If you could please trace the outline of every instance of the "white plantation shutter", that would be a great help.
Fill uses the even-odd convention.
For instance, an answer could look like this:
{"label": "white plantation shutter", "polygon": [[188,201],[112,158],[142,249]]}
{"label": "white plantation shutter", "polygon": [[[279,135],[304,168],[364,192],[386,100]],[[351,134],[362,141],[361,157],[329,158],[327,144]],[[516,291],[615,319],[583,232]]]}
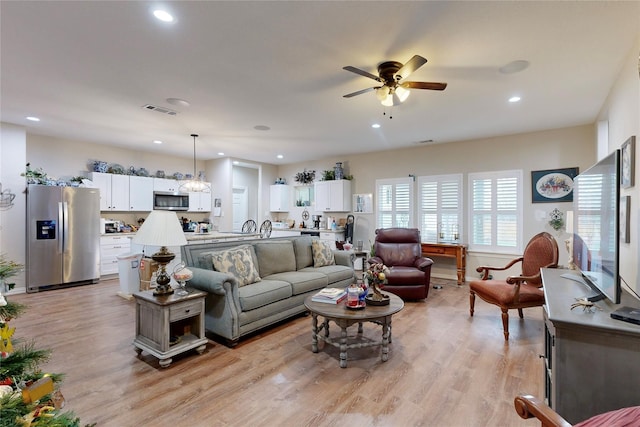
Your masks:
{"label": "white plantation shutter", "polygon": [[[602,200],[602,190],[604,175],[585,175],[577,183],[578,187],[575,189],[580,195],[578,202],[576,215],[579,217],[577,233],[582,236],[587,247],[594,252],[598,252],[603,248],[600,248],[601,236],[601,230],[600,226],[603,214],[606,210],[604,204],[614,203],[609,200]],[[609,194],[615,194],[614,190]]]}
{"label": "white plantation shutter", "polygon": [[376,180],[376,228],[405,227],[413,227],[413,178],[397,178],[395,179],[386,179]]}
{"label": "white plantation shutter", "polygon": [[[453,233],[457,232],[461,237],[462,229],[461,224],[463,207],[462,198],[462,175],[457,173],[452,175],[427,176],[418,178],[419,220],[419,227],[421,231],[421,238],[423,242],[453,241]],[[443,237],[438,236],[439,231],[443,231]]]}
{"label": "white plantation shutter", "polygon": [[520,253],[522,249],[522,170],[493,172],[475,173],[469,173],[470,203],[470,209],[469,228],[470,232],[469,245],[469,250],[512,253]]}

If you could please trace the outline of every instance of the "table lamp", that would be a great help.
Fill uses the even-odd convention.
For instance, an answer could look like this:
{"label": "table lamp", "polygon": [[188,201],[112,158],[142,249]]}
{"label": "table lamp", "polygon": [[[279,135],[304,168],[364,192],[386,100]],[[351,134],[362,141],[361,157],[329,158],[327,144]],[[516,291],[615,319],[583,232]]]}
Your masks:
{"label": "table lamp", "polygon": [[133,238],[131,242],[147,246],[160,246],[160,250],[151,255],[151,259],[157,262],[159,266],[156,278],[157,285],[153,293],[155,296],[167,296],[174,292],[170,285],[171,279],[166,270],[166,265],[175,258],[175,254],[169,251],[168,246],[182,246],[187,244],[182,227],[175,212],[169,211],[155,210],[151,212]]}

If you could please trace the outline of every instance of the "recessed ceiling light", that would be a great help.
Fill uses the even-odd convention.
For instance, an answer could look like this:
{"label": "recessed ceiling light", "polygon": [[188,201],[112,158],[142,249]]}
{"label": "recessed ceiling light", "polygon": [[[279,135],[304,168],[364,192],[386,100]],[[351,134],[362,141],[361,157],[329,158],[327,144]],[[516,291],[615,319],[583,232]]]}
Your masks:
{"label": "recessed ceiling light", "polygon": [[278,155],[277,156],[278,159],[282,159],[285,157],[281,154],[280,154]]}
{"label": "recessed ceiling light", "polygon": [[39,122],[41,120],[37,117],[31,116],[27,116],[29,117],[26,117],[26,121],[27,120],[35,122]]}
{"label": "recessed ceiling light", "polygon": [[377,129],[381,127],[381,125],[377,123],[375,123],[371,125],[371,127]]}
{"label": "recessed ceiling light", "polygon": [[156,144],[161,144],[164,143],[160,140],[154,140],[153,143]]}
{"label": "recessed ceiling light", "polygon": [[234,161],[232,162],[234,165],[238,165],[239,163],[239,161]]}
{"label": "recessed ceiling light", "polygon": [[499,72],[503,74],[512,74],[520,72],[528,68],[530,64],[529,61],[523,60],[515,60],[499,68]]}
{"label": "recessed ceiling light", "polygon": [[511,103],[515,103],[520,101],[522,99],[518,96],[514,96],[510,97],[508,101]]}
{"label": "recessed ceiling light", "polygon": [[177,98],[167,98],[166,101],[170,104],[178,106],[187,107],[191,106],[189,105],[191,104],[187,101],[183,99]]}
{"label": "recessed ceiling light", "polygon": [[153,15],[158,19],[164,22],[173,22],[174,19],[172,15],[167,12],[163,10],[153,10]]}
{"label": "recessed ceiling light", "polygon": [[270,130],[270,127],[265,125],[257,125],[253,127],[255,128],[253,129],[257,130],[266,131]]}
{"label": "recessed ceiling light", "polygon": [[224,152],[218,152],[219,157],[220,156],[224,156]]}

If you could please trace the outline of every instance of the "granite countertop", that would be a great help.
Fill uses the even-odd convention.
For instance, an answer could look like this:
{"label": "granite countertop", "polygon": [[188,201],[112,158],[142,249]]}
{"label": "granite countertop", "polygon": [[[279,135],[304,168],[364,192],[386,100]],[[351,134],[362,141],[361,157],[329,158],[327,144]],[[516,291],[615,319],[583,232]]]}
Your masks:
{"label": "granite countertop", "polygon": [[186,232],[185,235],[187,241],[194,241],[214,239],[227,239],[250,238],[256,238],[260,237],[260,233],[246,234],[248,233],[227,232],[223,232],[214,231],[206,233],[194,233]]}

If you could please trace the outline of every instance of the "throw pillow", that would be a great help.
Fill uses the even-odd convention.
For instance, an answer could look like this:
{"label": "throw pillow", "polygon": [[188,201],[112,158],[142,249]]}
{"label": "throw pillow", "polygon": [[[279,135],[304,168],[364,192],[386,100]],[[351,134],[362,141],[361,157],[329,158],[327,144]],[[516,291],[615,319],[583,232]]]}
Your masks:
{"label": "throw pillow", "polygon": [[330,265],[335,265],[335,260],[333,252],[329,243],[323,241],[315,238],[312,242],[312,248],[314,264],[314,267],[318,267]]}
{"label": "throw pillow", "polygon": [[261,281],[260,277],[253,261],[249,245],[245,245],[235,248],[211,253],[213,265],[216,271],[232,274],[238,281],[240,287],[253,283]]}

